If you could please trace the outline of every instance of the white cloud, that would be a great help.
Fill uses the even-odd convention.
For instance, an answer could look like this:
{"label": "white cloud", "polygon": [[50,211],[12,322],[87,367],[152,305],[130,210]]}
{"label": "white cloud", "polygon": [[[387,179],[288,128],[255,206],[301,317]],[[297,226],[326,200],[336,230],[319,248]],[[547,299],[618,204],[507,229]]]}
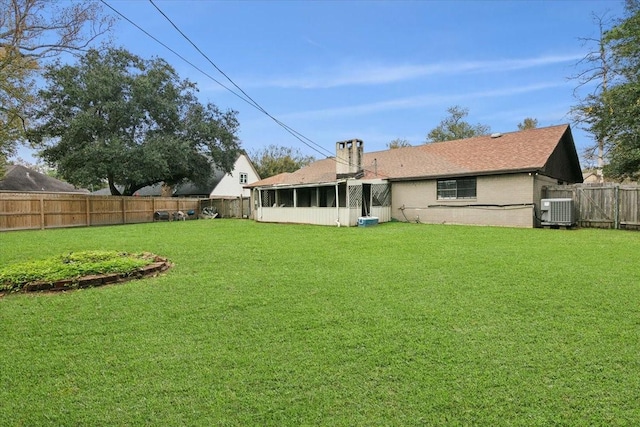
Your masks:
{"label": "white cloud", "polygon": [[314,119],[351,116],[356,116],[385,111],[415,108],[441,104],[451,105],[471,99],[499,97],[505,97],[552,88],[564,85],[567,83],[562,81],[560,82],[539,83],[523,86],[516,86],[497,89],[474,92],[442,95],[424,95],[393,99],[371,103],[323,109],[310,110],[280,115],[278,118],[282,120],[303,119]]}
{"label": "white cloud", "polygon": [[254,80],[254,85],[266,87],[293,88],[313,89],[320,88],[330,88],[344,86],[385,84],[444,74],[451,75],[519,70],[540,67],[575,61],[583,57],[583,54],[568,54],[564,55],[552,55],[518,59],[505,59],[481,61],[470,61],[439,63],[418,65],[387,65],[358,63],[345,65],[331,69],[315,70],[307,72],[305,76],[299,77],[285,77],[263,81]]}

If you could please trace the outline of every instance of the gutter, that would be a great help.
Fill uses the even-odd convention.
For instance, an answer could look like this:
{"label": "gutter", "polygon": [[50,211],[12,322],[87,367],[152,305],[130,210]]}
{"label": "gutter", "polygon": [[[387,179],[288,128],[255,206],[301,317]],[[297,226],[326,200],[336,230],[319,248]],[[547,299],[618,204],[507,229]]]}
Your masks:
{"label": "gutter", "polygon": [[492,171],[470,172],[464,172],[452,174],[424,175],[407,177],[389,178],[386,179],[391,182],[410,181],[434,179],[445,178],[471,177],[482,176],[500,175],[522,173],[539,173],[543,170],[539,168],[527,168],[525,169],[497,170]]}
{"label": "gutter", "polygon": [[325,182],[302,183],[290,184],[275,184],[260,186],[247,186],[242,188],[254,188],[259,190],[270,189],[300,188],[318,187],[323,186],[329,187],[337,185],[342,183],[346,183],[349,179],[342,179],[340,180]]}

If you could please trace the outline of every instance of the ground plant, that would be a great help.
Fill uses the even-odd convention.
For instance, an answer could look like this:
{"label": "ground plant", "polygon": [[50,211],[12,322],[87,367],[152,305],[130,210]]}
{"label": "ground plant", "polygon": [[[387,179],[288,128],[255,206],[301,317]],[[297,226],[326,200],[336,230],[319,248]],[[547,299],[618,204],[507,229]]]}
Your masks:
{"label": "ground plant", "polygon": [[151,264],[154,259],[144,254],[131,254],[115,251],[80,251],[43,259],[33,260],[17,263],[11,263],[0,267],[0,292],[15,291],[21,290],[24,285],[35,282],[49,283],[68,279],[72,281],[91,275],[112,274],[121,274],[125,275],[134,272],[141,267]]}
{"label": "ground plant", "polygon": [[111,286],[56,293],[9,294],[0,299],[0,425],[190,425],[259,426],[492,425],[638,425],[640,421],[640,269],[637,262],[640,240],[638,233],[595,229],[563,230],[521,229],[390,223],[368,228],[327,227],[260,223],[226,219],[0,233],[0,266],[78,251],[110,250],[134,253],[147,251],[170,258],[175,267],[158,277]]}

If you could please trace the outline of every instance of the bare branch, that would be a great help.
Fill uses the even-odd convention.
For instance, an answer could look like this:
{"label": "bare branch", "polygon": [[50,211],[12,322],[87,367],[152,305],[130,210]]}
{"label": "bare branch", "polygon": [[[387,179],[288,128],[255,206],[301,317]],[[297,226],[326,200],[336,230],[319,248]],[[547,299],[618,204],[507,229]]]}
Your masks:
{"label": "bare branch", "polygon": [[36,74],[42,70],[44,62],[64,52],[74,54],[85,52],[90,46],[111,30],[115,20],[110,16],[102,14],[100,4],[95,1],[82,1],[58,2],[47,0],[0,0],[0,104],[3,108],[0,112],[0,151],[9,150],[16,141],[24,138],[28,107],[34,100],[33,92],[34,88],[33,81]]}

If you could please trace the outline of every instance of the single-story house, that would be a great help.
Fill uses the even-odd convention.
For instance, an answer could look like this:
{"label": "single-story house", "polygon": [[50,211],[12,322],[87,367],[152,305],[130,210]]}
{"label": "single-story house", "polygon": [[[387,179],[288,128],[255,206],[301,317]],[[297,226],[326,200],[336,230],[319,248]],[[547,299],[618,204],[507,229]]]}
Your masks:
{"label": "single-story house", "polygon": [[5,172],[4,176],[0,178],[0,191],[21,192],[60,192],[83,193],[88,193],[87,189],[79,189],[68,183],[31,169],[21,165],[10,165],[5,168]]}
{"label": "single-story house", "polygon": [[336,143],[336,157],[319,160],[295,172],[277,175],[251,184],[253,215],[255,221],[330,225],[356,226],[360,217],[377,217],[379,222],[395,220],[428,223],[444,223],[531,227],[539,225],[541,195],[544,186],[582,182],[582,172],[569,124],[503,133],[368,153],[364,153],[364,143],[358,139]]}
{"label": "single-story house", "polygon": [[[191,182],[186,182],[176,185],[169,194],[164,194],[163,184],[159,183],[149,186],[144,187],[135,192],[135,196],[155,196],[178,197],[197,197],[217,199],[233,199],[242,197],[248,199],[250,196],[250,190],[244,187],[248,184],[257,182],[260,178],[248,156],[245,154],[240,154],[234,164],[232,171],[228,173],[218,169],[215,170],[208,184],[199,186]],[[109,188],[95,191],[93,194],[100,195],[110,195]]]}

